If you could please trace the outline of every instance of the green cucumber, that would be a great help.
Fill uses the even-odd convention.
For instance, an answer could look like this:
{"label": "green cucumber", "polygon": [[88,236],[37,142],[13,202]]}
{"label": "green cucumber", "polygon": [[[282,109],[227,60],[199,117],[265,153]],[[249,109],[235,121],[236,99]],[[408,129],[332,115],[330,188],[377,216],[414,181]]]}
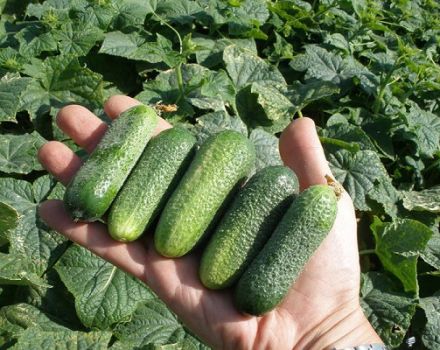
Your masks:
{"label": "green cucumber", "polygon": [[150,141],[116,198],[110,209],[108,220],[109,233],[115,239],[121,241],[132,241],[138,238],[152,222],[177,184],[187,167],[192,157],[196,139],[190,132],[182,128],[176,127],[164,131]]}
{"label": "green cucumber", "polygon": [[239,280],[235,291],[234,300],[238,309],[246,314],[261,315],[275,308],[283,299],[299,275],[310,258],[330,231],[336,218],[337,208],[337,199],[334,188],[327,185],[315,185],[302,192],[293,203],[284,216],[269,240]]}
{"label": "green cucumber", "polygon": [[102,217],[110,206],[131,170],[136,163],[158,123],[158,116],[153,108],[143,105],[137,105],[122,113],[111,125],[93,152],[77,173],[67,187],[64,197],[64,202],[67,210],[75,220],[94,221]]}
{"label": "green cucumber", "polygon": [[207,287],[213,289],[225,288],[233,284],[261,249],[268,239],[293,200],[294,193],[297,188],[296,176],[289,168],[282,166],[269,166],[256,173],[240,191],[232,204],[221,220],[203,253],[199,273],[202,283]]}
{"label": "green cucumber", "polygon": [[154,238],[156,250],[162,255],[168,257],[180,257],[189,252],[209,229],[226,201],[240,182],[248,175],[255,162],[255,150],[253,144],[243,135],[234,131],[227,130],[216,134],[207,139],[196,154],[186,173],[166,205],[159,219]]}

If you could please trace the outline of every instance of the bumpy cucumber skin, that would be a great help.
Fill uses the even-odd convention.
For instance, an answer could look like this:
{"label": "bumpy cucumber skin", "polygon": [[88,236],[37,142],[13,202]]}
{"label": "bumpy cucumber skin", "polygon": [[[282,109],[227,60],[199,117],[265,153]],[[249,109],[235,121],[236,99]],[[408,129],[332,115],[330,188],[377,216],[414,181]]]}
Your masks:
{"label": "bumpy cucumber skin", "polygon": [[216,134],[207,139],[196,154],[186,173],[166,205],[161,215],[156,229],[154,238],[156,250],[162,255],[168,257],[180,257],[189,252],[199,241],[208,229],[220,210],[225,200],[229,197],[236,187],[249,173],[255,162],[255,150],[253,144],[243,135],[234,131],[227,130]]}
{"label": "bumpy cucumber skin", "polygon": [[158,123],[158,117],[153,108],[143,105],[137,105],[122,113],[110,126],[106,133],[93,152],[77,173],[66,189],[64,201],[66,207],[73,219],[84,221],[94,221],[102,217],[109,207],[144,149]]}
{"label": "bumpy cucumber skin", "polygon": [[132,241],[138,238],[155,218],[176,186],[191,160],[196,142],[195,137],[188,131],[182,128],[176,127],[164,131],[150,141],[111,207],[108,219],[109,234],[115,239],[121,241]]}
{"label": "bumpy cucumber skin", "polygon": [[333,189],[326,185],[315,185],[302,192],[293,203],[284,216],[272,236],[239,280],[235,291],[234,300],[238,309],[246,314],[261,315],[275,308],[282,300],[303,269],[309,259],[324,239],[332,227],[337,214],[337,199]]}
{"label": "bumpy cucumber skin", "polygon": [[203,253],[199,273],[202,284],[211,289],[221,289],[232,285],[239,277],[252,260],[259,252],[270,236],[293,200],[294,194],[297,189],[297,182],[295,174],[288,168],[283,166],[271,166],[263,169],[255,174],[240,191],[235,198],[231,206],[222,218],[218,226]]}

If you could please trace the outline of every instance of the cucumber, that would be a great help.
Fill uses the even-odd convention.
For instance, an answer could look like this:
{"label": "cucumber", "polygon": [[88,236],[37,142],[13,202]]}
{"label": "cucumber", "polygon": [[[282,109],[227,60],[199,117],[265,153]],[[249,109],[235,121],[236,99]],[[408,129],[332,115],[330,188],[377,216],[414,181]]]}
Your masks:
{"label": "cucumber", "polygon": [[94,221],[102,217],[109,207],[144,149],[158,123],[158,117],[153,108],[143,105],[137,105],[122,113],[110,126],[106,133],[93,152],[77,173],[67,187],[64,197],[64,201],[66,208],[74,220]]}
{"label": "cucumber", "polygon": [[109,213],[108,222],[109,233],[115,239],[121,241],[132,241],[138,238],[152,222],[179,181],[191,160],[196,140],[192,133],[182,128],[176,127],[164,131],[150,141],[112,205]]}
{"label": "cucumber", "polygon": [[261,315],[276,307],[282,300],[303,269],[309,259],[332,228],[337,212],[337,199],[334,189],[327,185],[315,185],[302,192],[293,203],[284,216],[271,237],[252,263],[239,280],[234,295],[234,300],[238,309],[246,314]]}
{"label": "cucumber", "polygon": [[156,229],[154,238],[156,250],[162,255],[168,257],[180,257],[189,252],[199,241],[212,225],[227,200],[240,182],[246,178],[255,163],[255,150],[253,144],[243,135],[234,131],[226,130],[209,137],[196,154],[186,173],[166,205],[161,215]]}
{"label": "cucumber", "polygon": [[296,176],[289,168],[282,166],[271,166],[263,169],[254,175],[240,191],[219,224],[203,253],[199,273],[202,283],[207,287],[213,289],[225,288],[233,284],[261,249],[268,239],[293,200],[294,193],[297,188]]}

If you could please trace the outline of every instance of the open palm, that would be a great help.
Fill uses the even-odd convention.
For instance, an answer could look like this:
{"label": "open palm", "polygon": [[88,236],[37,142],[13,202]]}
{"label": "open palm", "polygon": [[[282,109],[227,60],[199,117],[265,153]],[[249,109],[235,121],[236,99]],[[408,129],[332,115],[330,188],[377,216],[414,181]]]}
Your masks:
{"label": "open palm", "polygon": [[[171,308],[190,329],[209,345],[217,349],[325,349],[380,341],[361,311],[359,304],[359,277],[360,273],[357,250],[356,223],[352,201],[345,192],[339,201],[338,216],[331,232],[311,259],[281,305],[261,318],[242,315],[234,308],[230,291],[211,291],[203,287],[198,277],[199,256],[193,254],[177,259],[164,258],[157,254],[154,248],[150,233],[145,240],[128,243],[121,243],[111,239],[103,223],[75,223],[66,212],[62,202],[54,200],[44,202],[40,207],[40,214],[47,224],[62,234],[143,281]],[[280,139],[280,151],[283,161],[297,173],[302,189],[314,184],[325,183],[325,176],[330,172],[312,120],[302,117],[287,127]],[[82,106],[67,106],[60,111],[57,120],[59,127],[87,152],[92,152],[107,128],[106,124]],[[39,158],[44,167],[65,185],[69,182],[81,165],[81,160],[64,144],[54,141],[46,144],[40,149]],[[123,111],[139,102],[126,96],[115,96],[107,101],[104,110],[110,118],[115,118]],[[171,127],[166,121],[161,120],[155,133]]]}

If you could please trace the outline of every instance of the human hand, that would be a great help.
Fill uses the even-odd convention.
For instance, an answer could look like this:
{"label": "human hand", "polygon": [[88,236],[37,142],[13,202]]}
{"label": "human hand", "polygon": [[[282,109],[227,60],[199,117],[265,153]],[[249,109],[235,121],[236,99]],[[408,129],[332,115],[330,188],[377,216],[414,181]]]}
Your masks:
{"label": "human hand", "polygon": [[[100,222],[88,223],[75,223],[65,210],[62,201],[52,200],[42,203],[39,210],[40,215],[47,224],[57,231],[143,281],[166,303],[193,332],[209,345],[216,349],[327,349],[381,342],[362,312],[359,303],[360,272],[356,234],[356,223],[352,201],[345,191],[338,202],[338,214],[332,230],[311,259],[283,302],[274,310],[261,317],[244,316],[233,307],[231,290],[212,291],[203,287],[198,277],[199,257],[194,253],[178,259],[165,258],[156,253],[151,235],[147,235],[146,241],[126,243],[117,242],[109,236],[106,226]],[[330,172],[312,120],[307,118],[301,118],[290,124],[284,131],[280,139],[280,153],[285,164],[294,170],[298,177],[301,189],[315,184],[326,183],[325,176]],[[61,110],[57,118],[58,126],[87,152],[92,152],[107,128],[106,124],[82,106],[67,106]],[[81,161],[66,145],[52,140],[39,150],[39,160],[47,170],[66,186],[81,165]],[[110,118],[115,118],[123,111],[140,102],[125,96],[114,96],[105,103],[104,110]],[[166,121],[161,120],[155,133],[171,127]]]}

